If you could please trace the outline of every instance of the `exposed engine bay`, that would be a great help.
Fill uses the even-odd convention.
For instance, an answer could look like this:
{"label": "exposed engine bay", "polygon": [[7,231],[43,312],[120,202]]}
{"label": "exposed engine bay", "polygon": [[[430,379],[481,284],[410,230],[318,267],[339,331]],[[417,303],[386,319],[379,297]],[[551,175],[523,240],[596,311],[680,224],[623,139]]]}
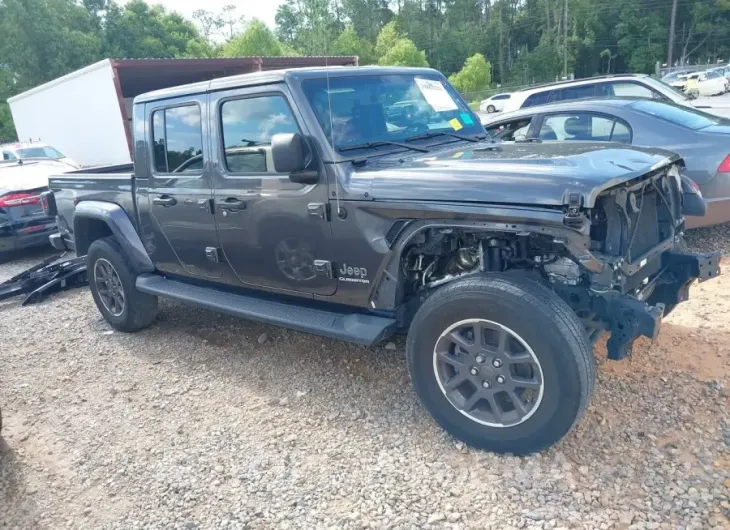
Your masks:
{"label": "exposed engine bay", "polygon": [[575,230],[575,240],[583,242],[570,247],[564,238],[535,230],[501,232],[467,228],[433,227],[422,230],[412,237],[401,261],[401,276],[404,280],[405,297],[424,297],[438,287],[458,279],[482,273],[514,271],[531,277],[549,286],[566,301],[584,322],[588,334],[593,341],[608,330],[612,336],[609,345],[609,358],[620,359],[630,354],[634,339],[641,335],[655,338],[665,309],[687,299],[689,285],[696,277],[702,281],[718,273],[719,257],[686,253],[680,251],[683,226],[681,185],[676,168],[664,168],[653,175],[609,189],[596,197],[595,207],[588,209],[573,204],[564,209],[564,225]]}

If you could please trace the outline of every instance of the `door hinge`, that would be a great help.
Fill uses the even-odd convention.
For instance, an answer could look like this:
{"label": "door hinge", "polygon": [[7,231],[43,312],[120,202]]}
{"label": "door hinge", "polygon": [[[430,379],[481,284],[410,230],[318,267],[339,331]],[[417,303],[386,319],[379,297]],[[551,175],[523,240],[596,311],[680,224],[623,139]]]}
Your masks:
{"label": "door hinge", "polygon": [[330,221],[330,208],[329,204],[321,203],[309,203],[307,208],[309,215],[318,217],[326,221]]}
{"label": "door hinge", "polygon": [[197,204],[199,208],[205,210],[207,213],[212,214],[214,213],[214,201],[211,197],[207,199],[199,199],[197,200]]}
{"label": "door hinge", "polygon": [[216,263],[220,263],[221,259],[221,253],[219,248],[215,247],[206,247],[205,250],[206,260]]}
{"label": "door hinge", "polygon": [[314,260],[314,266],[315,272],[317,276],[325,276],[326,278],[333,279],[333,272],[332,265],[330,261],[322,260]]}

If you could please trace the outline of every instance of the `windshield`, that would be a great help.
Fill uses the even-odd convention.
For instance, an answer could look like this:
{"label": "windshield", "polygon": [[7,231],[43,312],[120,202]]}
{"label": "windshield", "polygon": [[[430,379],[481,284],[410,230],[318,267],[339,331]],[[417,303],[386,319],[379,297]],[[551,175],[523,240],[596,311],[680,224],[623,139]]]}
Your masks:
{"label": "windshield", "polygon": [[305,94],[331,144],[339,150],[376,142],[401,142],[430,132],[457,133],[461,135],[473,135],[484,134],[484,130],[477,118],[450,84],[437,74],[429,75],[390,75],[335,77],[329,78],[329,86],[326,78],[303,81],[302,85]]}
{"label": "windshield", "polygon": [[644,113],[661,118],[681,126],[696,130],[702,129],[714,125],[730,125],[730,120],[711,115],[696,109],[689,107],[676,105],[671,103],[648,100],[642,100],[630,105],[637,110]]}
{"label": "windshield", "polygon": [[64,158],[64,155],[52,147],[46,146],[40,146],[38,147],[32,147],[17,149],[16,152],[19,158],[23,159],[34,158],[44,158],[59,159]]}

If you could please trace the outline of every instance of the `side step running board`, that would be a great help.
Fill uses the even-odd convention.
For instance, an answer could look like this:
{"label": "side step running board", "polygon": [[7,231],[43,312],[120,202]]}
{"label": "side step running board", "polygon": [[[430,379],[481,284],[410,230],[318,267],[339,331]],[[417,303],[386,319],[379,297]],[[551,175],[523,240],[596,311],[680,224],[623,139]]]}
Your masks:
{"label": "side step running board", "polygon": [[314,334],[365,345],[371,345],[383,340],[394,333],[396,321],[392,319],[364,314],[348,314],[287,304],[282,302],[268,300],[191,285],[168,279],[158,275],[145,274],[137,277],[136,286],[140,292],[171,298],[186,304],[212,310],[234,316]]}

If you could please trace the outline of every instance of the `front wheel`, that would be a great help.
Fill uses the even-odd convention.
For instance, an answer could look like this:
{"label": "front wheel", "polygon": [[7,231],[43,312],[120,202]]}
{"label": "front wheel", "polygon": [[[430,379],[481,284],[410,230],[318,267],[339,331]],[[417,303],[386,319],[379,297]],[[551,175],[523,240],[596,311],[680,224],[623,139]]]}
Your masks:
{"label": "front wheel", "polygon": [[526,454],[546,448],[560,440],[581,417],[588,403],[595,380],[595,364],[591,345],[580,320],[564,301],[549,289],[536,281],[494,274],[451,283],[433,294],[417,312],[408,335],[407,348],[409,371],[418,396],[437,422],[453,436],[475,447],[501,453]]}

